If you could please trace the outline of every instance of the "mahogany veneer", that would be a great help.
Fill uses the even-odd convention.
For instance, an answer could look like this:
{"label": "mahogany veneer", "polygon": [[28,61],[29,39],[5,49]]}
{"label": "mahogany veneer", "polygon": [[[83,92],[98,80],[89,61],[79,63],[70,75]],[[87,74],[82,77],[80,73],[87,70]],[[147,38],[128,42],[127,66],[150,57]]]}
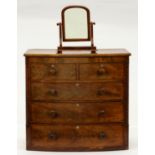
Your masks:
{"label": "mahogany veneer", "polygon": [[54,151],[90,151],[113,150],[128,149],[128,69],[130,53],[123,49],[111,49],[97,50],[97,54],[89,54],[88,51],[82,51],[88,54],[83,54],[80,50],[80,54],[56,54],[58,50],[42,50],[30,50],[25,53],[26,61],[26,126],[27,148],[29,150]]}

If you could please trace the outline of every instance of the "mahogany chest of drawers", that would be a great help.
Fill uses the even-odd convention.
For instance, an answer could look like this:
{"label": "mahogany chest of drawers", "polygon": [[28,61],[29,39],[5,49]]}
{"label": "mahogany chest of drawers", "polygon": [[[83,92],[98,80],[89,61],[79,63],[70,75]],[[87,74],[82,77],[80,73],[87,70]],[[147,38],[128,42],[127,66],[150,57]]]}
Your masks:
{"label": "mahogany chest of drawers", "polygon": [[122,49],[107,49],[102,50],[97,50],[98,54],[72,54],[55,54],[57,50],[30,50],[25,53],[26,61],[26,135],[27,149],[30,150],[53,151],[90,151],[113,150],[128,149],[128,71],[129,57],[130,53]]}

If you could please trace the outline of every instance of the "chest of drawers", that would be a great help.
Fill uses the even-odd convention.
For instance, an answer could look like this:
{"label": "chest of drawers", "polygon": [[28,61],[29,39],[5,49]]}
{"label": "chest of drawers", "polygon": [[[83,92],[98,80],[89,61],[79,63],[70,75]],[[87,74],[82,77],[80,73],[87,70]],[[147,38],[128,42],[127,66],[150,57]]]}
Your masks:
{"label": "chest of drawers", "polygon": [[30,50],[25,53],[26,61],[26,135],[27,149],[29,150],[54,151],[90,151],[113,150],[128,149],[128,76],[129,54],[126,50],[120,49],[105,49],[103,50],[98,50],[98,54],[55,54],[57,50]]}

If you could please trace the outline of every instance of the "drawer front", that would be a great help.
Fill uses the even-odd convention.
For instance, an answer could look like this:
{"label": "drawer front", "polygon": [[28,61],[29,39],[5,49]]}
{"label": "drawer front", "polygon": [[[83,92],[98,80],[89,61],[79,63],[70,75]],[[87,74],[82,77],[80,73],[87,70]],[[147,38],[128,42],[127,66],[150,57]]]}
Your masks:
{"label": "drawer front", "polygon": [[81,64],[79,65],[80,71],[80,80],[121,80],[123,79],[124,71],[123,67],[123,63],[91,63],[93,64],[89,63],[91,64]]}
{"label": "drawer front", "polygon": [[76,68],[75,64],[60,64],[44,63],[31,63],[31,80],[34,81],[48,82],[52,81],[67,80],[75,80],[76,78]]}
{"label": "drawer front", "polygon": [[123,108],[123,104],[119,102],[110,102],[106,103],[91,103],[93,104],[85,103],[54,103],[56,104],[48,103],[32,103],[31,106],[31,121],[34,123],[92,123],[115,122],[123,122],[124,118]]}
{"label": "drawer front", "polygon": [[89,150],[104,149],[112,147],[119,147],[123,146],[124,140],[124,127],[121,125],[116,124],[114,125],[110,125],[106,124],[108,125],[78,125],[74,126],[62,125],[53,126],[43,125],[31,125],[31,131],[30,129],[31,135],[31,149],[48,150],[76,150]]}
{"label": "drawer front", "polygon": [[55,83],[51,84],[41,83],[33,83],[31,87],[31,99],[34,100],[70,100],[89,100],[87,101],[94,100],[118,100],[123,99],[123,83],[119,82],[115,83],[116,82],[97,83],[74,83],[70,82],[72,83],[61,83],[57,84]]}

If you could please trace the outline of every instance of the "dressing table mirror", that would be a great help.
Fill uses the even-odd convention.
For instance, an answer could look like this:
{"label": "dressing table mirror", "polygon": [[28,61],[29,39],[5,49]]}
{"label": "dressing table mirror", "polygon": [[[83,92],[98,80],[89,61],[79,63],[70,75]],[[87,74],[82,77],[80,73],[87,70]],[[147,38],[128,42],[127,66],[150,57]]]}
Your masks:
{"label": "dressing table mirror", "polygon": [[[64,8],[61,13],[62,23],[57,23],[57,24],[59,27],[59,38],[60,44],[58,48],[58,53],[63,53],[61,52],[66,50],[68,51],[71,50],[88,50],[92,52],[92,53],[96,53],[96,47],[94,46],[93,33],[93,26],[95,23],[90,21],[90,12],[88,8],[83,6],[68,6]],[[63,46],[63,42],[82,42],[85,41],[90,42],[90,46]]]}

